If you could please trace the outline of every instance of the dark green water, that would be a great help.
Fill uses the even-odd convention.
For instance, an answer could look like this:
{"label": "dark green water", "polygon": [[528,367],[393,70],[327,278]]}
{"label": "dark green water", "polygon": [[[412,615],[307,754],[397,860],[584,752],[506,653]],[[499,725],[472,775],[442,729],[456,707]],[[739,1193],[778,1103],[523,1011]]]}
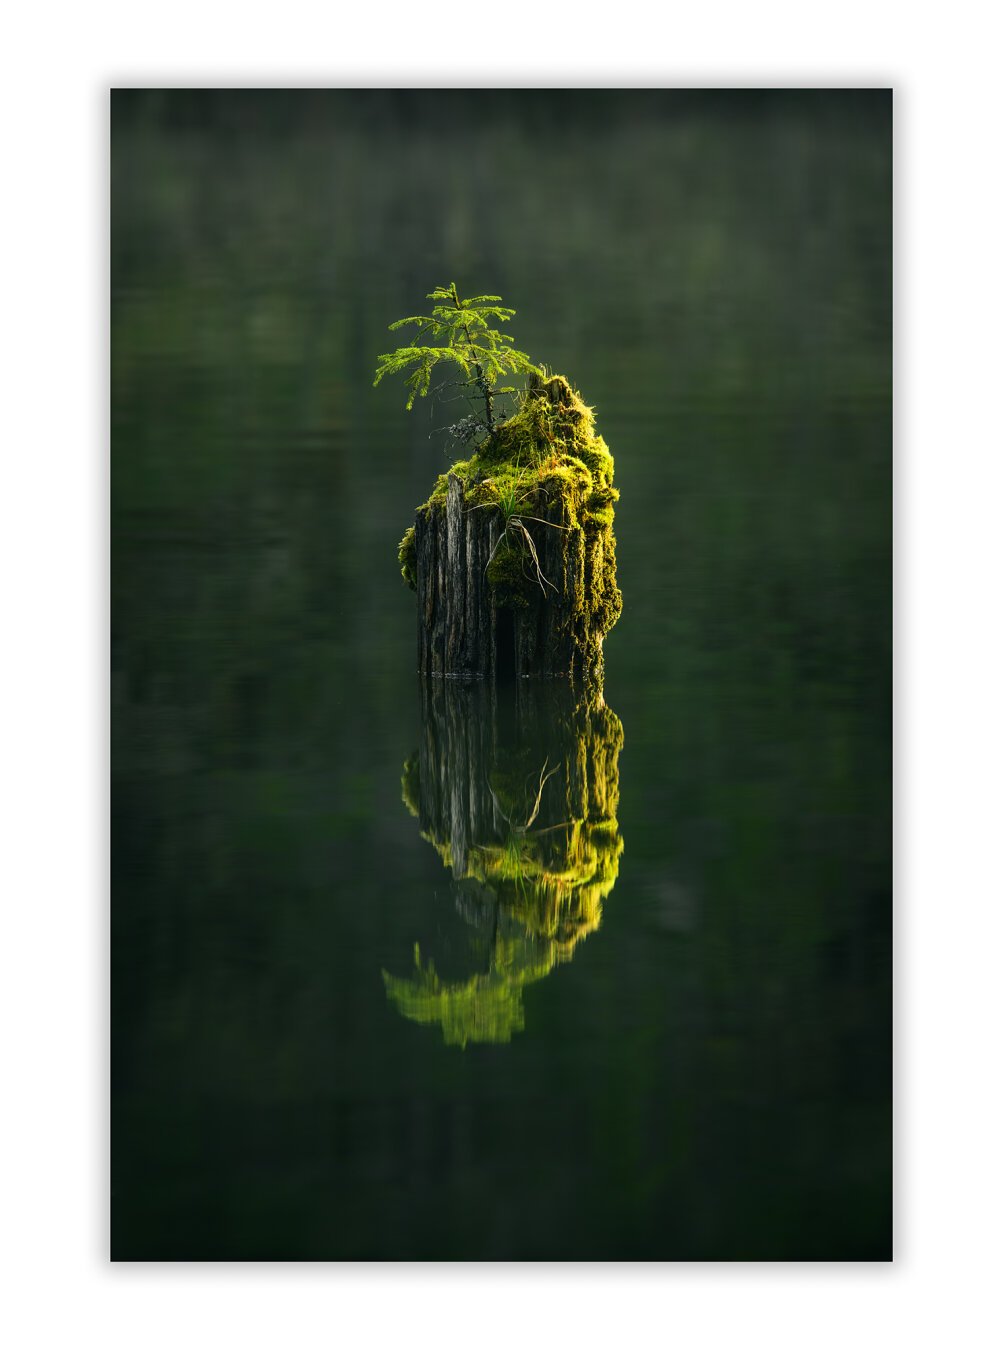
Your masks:
{"label": "dark green water", "polygon": [[[409,93],[113,95],[112,136],[112,546],[113,550],[112,1253],[116,1258],[883,1259],[891,1254],[891,102],[888,94]],[[517,345],[576,381],[616,458],[622,618],[608,639],[605,699],[615,720],[581,742],[589,779],[615,790],[615,814],[578,927],[556,948],[441,856],[447,807],[402,801],[402,770],[413,755],[446,796],[511,771],[534,791],[495,817],[495,844],[524,849],[561,821],[578,732],[556,693],[540,691],[527,718],[460,696],[438,710],[415,684],[414,599],[398,579],[395,545],[449,454],[434,428],[456,419],[455,405],[403,413],[403,388],[369,386],[388,323],[454,277],[464,290],[500,292],[514,308]],[[466,1040],[402,1014],[385,981],[413,975],[415,942],[448,984],[488,980],[498,1015],[470,1014]],[[558,761],[531,820],[535,788]]]}

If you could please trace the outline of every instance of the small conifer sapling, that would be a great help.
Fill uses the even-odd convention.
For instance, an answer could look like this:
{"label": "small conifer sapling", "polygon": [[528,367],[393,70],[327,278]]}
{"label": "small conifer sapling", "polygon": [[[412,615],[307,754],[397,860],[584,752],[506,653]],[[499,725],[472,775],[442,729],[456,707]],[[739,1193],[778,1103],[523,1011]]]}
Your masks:
{"label": "small conifer sapling", "polygon": [[404,317],[389,325],[390,332],[412,324],[417,326],[414,343],[378,357],[374,388],[386,375],[407,372],[409,392],[406,408],[410,411],[417,396],[428,395],[434,369],[444,361],[456,365],[462,374],[461,385],[468,388],[479,410],[450,429],[456,438],[467,441],[484,432],[490,437],[498,420],[496,402],[500,396],[517,392],[513,386],[501,383],[509,375],[542,374],[526,353],[515,348],[494,324],[508,323],[516,311],[500,305],[501,296],[485,295],[461,300],[454,281],[448,287],[438,286],[426,297],[434,302],[431,314]]}

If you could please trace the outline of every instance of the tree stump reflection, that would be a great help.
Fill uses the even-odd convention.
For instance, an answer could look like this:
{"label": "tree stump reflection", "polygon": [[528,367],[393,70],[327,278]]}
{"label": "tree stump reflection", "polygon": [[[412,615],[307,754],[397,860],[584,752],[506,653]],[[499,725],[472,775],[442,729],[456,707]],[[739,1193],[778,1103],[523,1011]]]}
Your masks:
{"label": "tree stump reflection", "polygon": [[383,971],[388,997],[405,1017],[420,1023],[440,1025],[447,1043],[506,1042],[525,1025],[521,990],[571,958],[579,942],[600,925],[603,903],[615,884],[623,843],[617,822],[619,753],[623,743],[623,727],[596,687],[584,692],[569,685],[519,680],[514,686],[422,681],[422,744],[403,766],[403,800],[452,875],[457,906],[467,924],[471,973],[463,979],[445,979],[415,945],[413,971],[405,978]]}

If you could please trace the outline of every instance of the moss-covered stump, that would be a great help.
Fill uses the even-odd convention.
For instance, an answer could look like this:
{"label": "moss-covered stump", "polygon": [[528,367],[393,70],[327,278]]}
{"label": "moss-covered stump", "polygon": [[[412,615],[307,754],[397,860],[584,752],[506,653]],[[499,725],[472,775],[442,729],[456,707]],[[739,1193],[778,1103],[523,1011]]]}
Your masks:
{"label": "moss-covered stump", "polygon": [[594,685],[582,693],[567,686],[525,682],[503,691],[491,684],[422,681],[422,739],[419,751],[405,763],[402,798],[453,877],[457,906],[469,927],[470,953],[459,953],[461,966],[479,965],[462,978],[442,978],[433,959],[415,948],[413,970],[405,976],[382,972],[389,1000],[411,1021],[440,1025],[447,1044],[507,1040],[524,1025],[522,990],[568,960],[582,940],[600,926],[603,903],[615,886],[623,844],[617,820],[622,725]]}
{"label": "moss-covered stump", "polygon": [[437,483],[402,540],[399,554],[403,578],[418,592],[418,668],[424,675],[480,677],[529,676],[601,677],[603,640],[623,609],[617,584],[613,512],[618,493],[613,484],[614,461],[602,437],[595,432],[592,412],[563,377],[533,378],[516,414],[500,424],[468,460],[458,461]]}

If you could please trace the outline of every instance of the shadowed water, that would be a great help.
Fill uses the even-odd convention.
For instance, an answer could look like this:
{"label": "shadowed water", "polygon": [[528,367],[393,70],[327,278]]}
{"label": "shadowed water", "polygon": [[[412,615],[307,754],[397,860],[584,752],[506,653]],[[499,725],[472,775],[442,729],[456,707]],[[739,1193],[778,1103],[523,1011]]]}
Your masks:
{"label": "shadowed water", "polygon": [[[112,127],[112,982],[112,1250],[118,1258],[887,1258],[891,1247],[890,550],[891,454],[890,99],[886,94],[446,93],[157,94],[114,96]],[[398,578],[396,543],[451,453],[435,429],[457,419],[455,404],[403,410],[404,389],[369,387],[389,320],[414,311],[433,284],[452,280],[506,297],[518,346],[576,381],[616,459],[618,561],[625,611],[607,640],[604,702],[582,703],[554,685],[509,690],[416,684],[414,598]]]}

